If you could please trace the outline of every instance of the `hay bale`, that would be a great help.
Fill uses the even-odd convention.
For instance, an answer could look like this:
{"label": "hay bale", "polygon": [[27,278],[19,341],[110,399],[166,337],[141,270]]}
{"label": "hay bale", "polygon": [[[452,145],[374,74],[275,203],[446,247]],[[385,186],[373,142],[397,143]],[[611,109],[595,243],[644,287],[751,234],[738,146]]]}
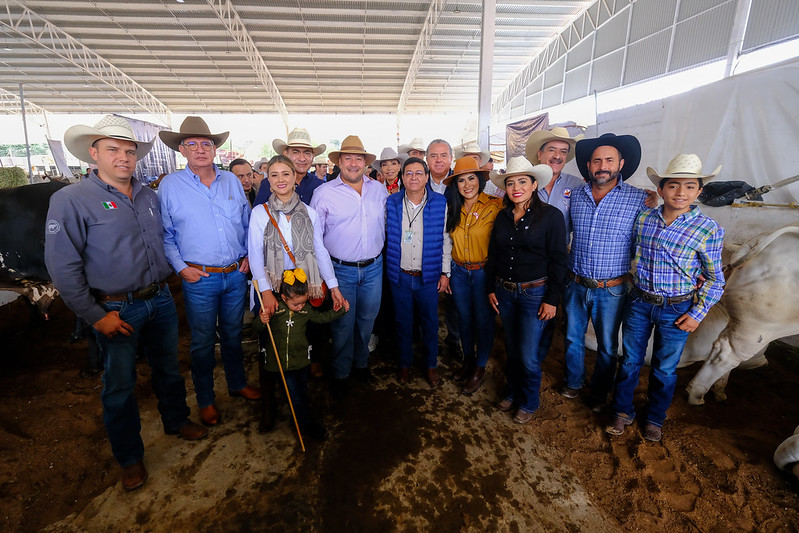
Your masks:
{"label": "hay bale", "polygon": [[21,186],[27,184],[27,177],[25,171],[18,167],[9,167],[7,168],[0,168],[0,188],[11,188]]}

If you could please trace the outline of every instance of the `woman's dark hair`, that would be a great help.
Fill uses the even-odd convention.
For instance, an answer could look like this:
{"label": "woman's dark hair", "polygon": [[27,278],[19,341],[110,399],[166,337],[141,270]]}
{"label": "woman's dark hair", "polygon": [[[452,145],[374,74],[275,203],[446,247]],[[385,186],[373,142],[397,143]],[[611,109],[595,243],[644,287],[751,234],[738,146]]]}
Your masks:
{"label": "woman's dark hair", "polygon": [[[458,178],[469,174],[465,174],[460,176],[452,177],[447,187],[446,195],[447,201],[447,217],[446,232],[452,232],[457,227],[461,220],[462,214],[462,208],[464,204],[464,200],[458,189]],[[478,179],[479,183],[479,192],[483,192],[487,180],[484,172],[474,172]]]}
{"label": "woman's dark hair", "polygon": [[[538,186],[532,194],[528,208],[530,209],[532,216],[531,221],[535,221],[540,218],[543,208],[543,204],[538,195]],[[508,195],[506,194],[503,199],[503,206],[512,208],[514,204],[510,199]],[[535,178],[525,175],[531,180],[536,183],[538,183]],[[509,177],[517,176],[522,174],[513,174],[515,175],[505,176],[505,181]]]}
{"label": "woman's dark hair", "polygon": [[309,290],[307,282],[302,282],[296,279],[295,279],[293,284],[291,284],[284,282],[281,283],[280,294],[288,299],[297,296],[302,296],[307,295]]}

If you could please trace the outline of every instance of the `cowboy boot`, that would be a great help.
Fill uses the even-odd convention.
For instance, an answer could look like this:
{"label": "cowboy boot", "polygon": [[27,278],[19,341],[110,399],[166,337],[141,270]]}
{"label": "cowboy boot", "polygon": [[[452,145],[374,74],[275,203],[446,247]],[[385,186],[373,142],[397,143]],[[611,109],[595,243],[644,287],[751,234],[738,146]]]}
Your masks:
{"label": "cowboy boot", "polygon": [[476,367],[474,371],[469,378],[464,384],[461,393],[468,396],[471,395],[479,389],[484,380],[485,374],[485,367]]}

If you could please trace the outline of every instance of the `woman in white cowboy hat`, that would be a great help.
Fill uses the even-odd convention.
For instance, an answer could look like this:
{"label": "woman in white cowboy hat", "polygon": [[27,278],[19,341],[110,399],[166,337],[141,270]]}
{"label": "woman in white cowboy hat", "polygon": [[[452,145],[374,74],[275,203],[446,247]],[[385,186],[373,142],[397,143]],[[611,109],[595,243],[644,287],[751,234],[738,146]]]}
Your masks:
{"label": "woman in white cowboy hat", "polygon": [[502,201],[483,192],[490,172],[480,169],[475,158],[467,156],[456,159],[453,174],[444,180],[448,182],[448,212],[446,229],[453,240],[452,255],[451,288],[460,323],[461,344],[464,356],[464,365],[454,376],[455,381],[464,381],[461,392],[469,396],[478,390],[484,379],[486,363],[489,357],[494,337],[494,318],[486,296],[487,283],[485,267],[491,232],[497,215],[502,208]]}
{"label": "woman in white cowboy hat", "polygon": [[393,194],[399,191],[401,182],[399,178],[399,172],[402,165],[409,157],[407,154],[398,154],[392,147],[385,147],[382,151],[379,158],[374,161],[371,166],[381,174],[383,182],[389,194]]}
{"label": "woman in white cowboy hat", "polygon": [[516,408],[514,420],[521,424],[529,422],[539,405],[539,392],[541,377],[541,360],[538,349],[541,335],[545,322],[553,318],[564,289],[567,269],[567,256],[564,219],[559,210],[541,201],[536,193],[536,188],[545,186],[552,179],[552,169],[545,164],[534,166],[522,156],[509,159],[506,174],[491,173],[493,184],[506,188],[505,208],[498,214],[491,237],[486,268],[490,304],[501,315],[506,339],[507,363],[506,373],[507,389],[499,407],[503,412]]}

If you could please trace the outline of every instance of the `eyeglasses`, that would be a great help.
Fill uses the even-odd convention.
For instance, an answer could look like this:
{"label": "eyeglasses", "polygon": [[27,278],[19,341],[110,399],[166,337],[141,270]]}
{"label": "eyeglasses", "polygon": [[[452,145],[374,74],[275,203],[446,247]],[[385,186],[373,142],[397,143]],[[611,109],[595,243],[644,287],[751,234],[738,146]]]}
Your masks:
{"label": "eyeglasses", "polygon": [[214,147],[214,143],[210,141],[204,141],[200,142],[192,141],[181,143],[181,145],[187,147],[190,151],[194,152],[200,147],[207,151],[209,151]]}
{"label": "eyeglasses", "polygon": [[404,176],[408,178],[416,177],[418,178],[422,178],[426,176],[426,173],[422,171],[415,171],[417,172],[411,171],[407,171],[409,172],[405,172]]}

